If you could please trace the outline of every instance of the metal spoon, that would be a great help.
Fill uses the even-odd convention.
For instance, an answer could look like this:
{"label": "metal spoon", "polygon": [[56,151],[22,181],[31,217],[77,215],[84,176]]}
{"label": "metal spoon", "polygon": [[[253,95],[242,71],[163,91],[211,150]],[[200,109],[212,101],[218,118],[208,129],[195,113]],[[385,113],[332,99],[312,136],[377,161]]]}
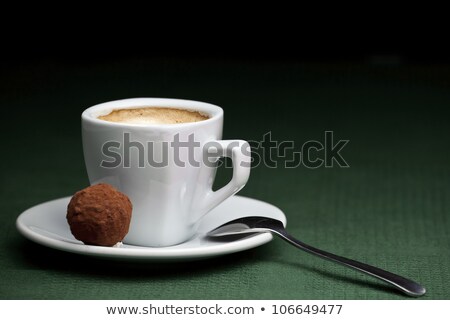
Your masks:
{"label": "metal spoon", "polygon": [[208,233],[209,237],[218,237],[245,233],[266,232],[271,232],[291,244],[300,249],[328,260],[341,264],[372,276],[384,281],[392,285],[399,290],[410,296],[417,297],[425,294],[426,290],[423,286],[413,281],[387,271],[353,260],[343,257],[315,248],[300,241],[288,234],[281,221],[274,219],[265,217],[251,216],[237,219],[224,224]]}

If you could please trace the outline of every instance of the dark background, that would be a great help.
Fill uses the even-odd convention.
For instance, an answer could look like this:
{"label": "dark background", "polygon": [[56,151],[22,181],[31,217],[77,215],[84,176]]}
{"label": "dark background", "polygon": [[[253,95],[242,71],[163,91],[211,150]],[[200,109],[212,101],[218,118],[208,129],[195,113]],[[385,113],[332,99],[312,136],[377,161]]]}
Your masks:
{"label": "dark background", "polygon": [[[450,132],[448,121],[450,98],[450,56],[431,40],[402,43],[402,31],[388,43],[380,44],[371,36],[349,40],[339,36],[333,41],[308,43],[300,36],[265,38],[248,32],[235,42],[221,34],[196,41],[187,35],[175,45],[170,40],[142,46],[119,40],[110,44],[100,34],[94,47],[81,38],[56,43],[45,41],[39,33],[25,44],[5,46],[0,61],[1,148],[0,203],[0,298],[113,299],[400,299],[405,297],[376,281],[297,251],[278,241],[250,251],[206,261],[172,265],[138,265],[105,261],[51,250],[25,240],[15,230],[14,223],[19,213],[36,204],[72,194],[88,184],[83,162],[80,135],[80,114],[85,108],[101,102],[132,97],[166,97],[199,100],[219,105],[225,109],[224,137],[259,141],[269,130],[275,140],[293,140],[298,147],[310,139],[322,141],[325,130],[334,130],[335,138],[351,140],[342,153],[351,168],[290,169],[258,167],[252,170],[250,181],[240,194],[273,203],[286,213],[290,232],[307,242],[330,251],[370,263],[414,279],[428,288],[425,298],[448,299],[450,294],[445,284],[449,282],[449,249]],[[228,176],[221,171],[218,183],[224,183]]]}

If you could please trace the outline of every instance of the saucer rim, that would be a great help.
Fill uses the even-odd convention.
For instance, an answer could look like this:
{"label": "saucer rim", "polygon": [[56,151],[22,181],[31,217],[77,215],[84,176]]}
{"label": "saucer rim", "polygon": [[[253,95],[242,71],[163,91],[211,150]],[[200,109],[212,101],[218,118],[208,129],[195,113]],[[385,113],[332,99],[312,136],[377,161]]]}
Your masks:
{"label": "saucer rim", "polygon": [[[71,196],[46,201],[33,206],[22,212],[16,219],[16,227],[21,234],[26,238],[41,245],[54,249],[67,252],[84,255],[112,259],[119,259],[147,260],[151,261],[190,260],[209,258],[247,250],[270,242],[273,238],[272,234],[268,232],[249,235],[246,237],[235,241],[219,243],[211,247],[198,246],[189,248],[163,247],[159,248],[151,247],[135,246],[126,244],[126,247],[110,247],[86,245],[81,242],[77,243],[68,241],[60,240],[44,235],[32,230],[31,226],[25,223],[27,216],[32,215],[37,209],[58,201],[64,202],[65,201],[69,202]],[[234,195],[233,198],[241,198],[250,201],[256,201],[274,207],[283,215],[284,219],[283,223],[286,224],[286,218],[281,209],[269,203],[253,198],[238,195]],[[200,232],[187,242],[200,237],[204,237],[206,233]]]}

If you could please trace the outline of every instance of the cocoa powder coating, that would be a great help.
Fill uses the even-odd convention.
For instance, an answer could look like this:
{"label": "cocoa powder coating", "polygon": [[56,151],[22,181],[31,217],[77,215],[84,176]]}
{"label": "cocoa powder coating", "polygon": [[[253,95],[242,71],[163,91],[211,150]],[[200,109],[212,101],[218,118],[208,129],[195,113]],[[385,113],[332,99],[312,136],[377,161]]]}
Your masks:
{"label": "cocoa powder coating", "polygon": [[88,187],[75,193],[68,205],[67,218],[71,231],[75,238],[89,245],[112,246],[123,240],[128,232],[131,219],[132,209],[132,204],[128,197],[110,185],[102,183]]}

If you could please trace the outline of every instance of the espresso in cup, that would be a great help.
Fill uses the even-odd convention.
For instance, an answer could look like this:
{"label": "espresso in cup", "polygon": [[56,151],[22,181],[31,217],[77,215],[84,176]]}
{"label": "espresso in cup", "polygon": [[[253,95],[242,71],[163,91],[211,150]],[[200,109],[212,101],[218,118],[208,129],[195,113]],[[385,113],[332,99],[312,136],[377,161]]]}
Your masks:
{"label": "espresso in cup", "polygon": [[114,110],[106,115],[98,116],[99,119],[112,122],[135,124],[173,124],[197,122],[209,119],[208,116],[197,111],[163,107],[140,107],[142,108],[122,109]]}

